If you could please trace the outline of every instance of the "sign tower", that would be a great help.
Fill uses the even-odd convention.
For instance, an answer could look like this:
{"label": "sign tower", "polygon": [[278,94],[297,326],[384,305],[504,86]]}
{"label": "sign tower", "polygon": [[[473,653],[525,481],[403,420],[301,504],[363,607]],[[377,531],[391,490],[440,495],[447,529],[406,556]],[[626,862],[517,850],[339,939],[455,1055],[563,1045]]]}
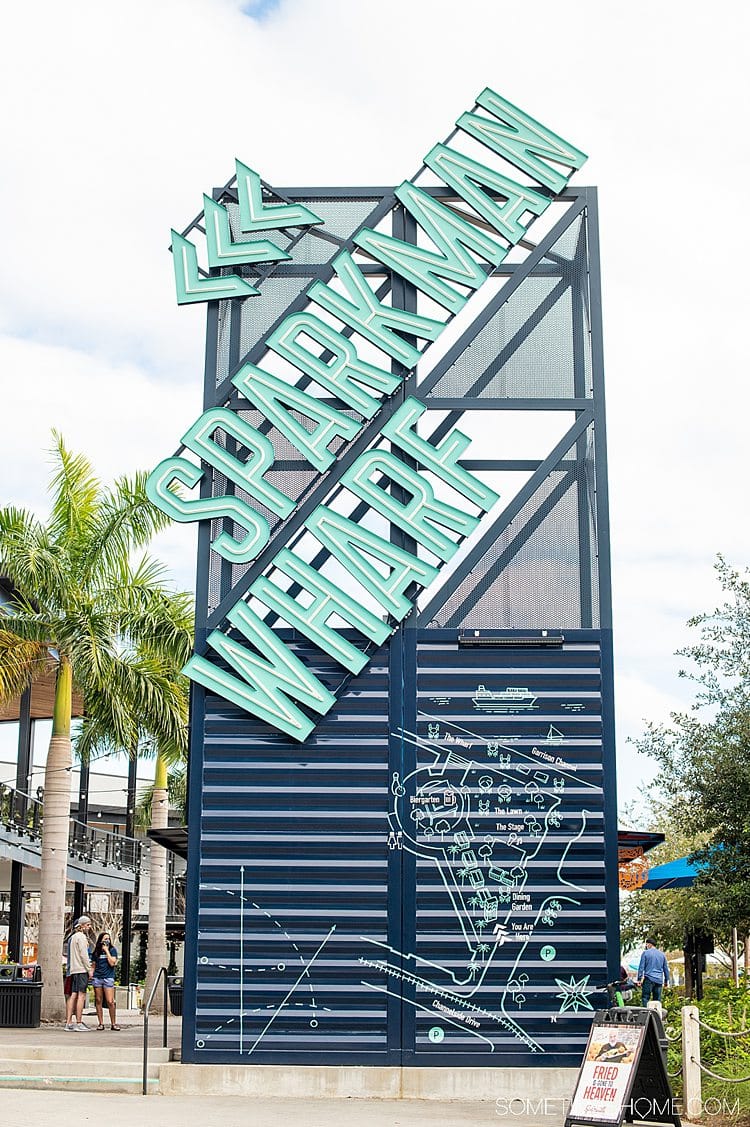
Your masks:
{"label": "sign tower", "polygon": [[571,182],[585,155],[491,90],[484,90],[413,176],[395,188],[272,188],[240,160],[231,181],[205,198],[203,213],[172,241],[179,302],[208,302],[204,412],[149,478],[150,497],[177,520],[199,520],[196,652],[187,667],[193,686],[183,1060],[196,1062],[478,1066],[578,1065],[599,985],[615,974],[619,947],[608,530],[596,192]]}

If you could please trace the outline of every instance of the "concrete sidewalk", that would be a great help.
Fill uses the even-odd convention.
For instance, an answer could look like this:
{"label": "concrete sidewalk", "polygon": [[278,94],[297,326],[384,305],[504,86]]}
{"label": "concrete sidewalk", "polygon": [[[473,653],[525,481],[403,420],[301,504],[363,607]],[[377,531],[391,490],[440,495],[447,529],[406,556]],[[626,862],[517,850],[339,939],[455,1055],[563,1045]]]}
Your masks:
{"label": "concrete sidewalk", "polygon": [[79,1127],[82,1122],[122,1125],[132,1123],[142,1127],[186,1127],[189,1123],[202,1127],[369,1127],[426,1127],[440,1121],[448,1127],[493,1127],[512,1123],[514,1127],[561,1127],[563,1114],[536,1118],[499,1115],[493,1103],[419,1101],[248,1099],[237,1097],[140,1096],[99,1093],[4,1089],[2,1093],[3,1115],[6,1122],[28,1122],[37,1127]]}
{"label": "concrete sidewalk", "polygon": [[[15,1044],[54,1045],[68,1041],[74,1044],[111,1045],[114,1053],[118,1044],[127,1048],[143,1047],[143,1014],[136,1010],[117,1010],[117,1023],[121,1026],[120,1031],[114,1032],[110,1029],[109,1018],[105,1011],[105,1031],[98,1031],[96,1011],[87,1009],[84,1013],[83,1022],[91,1029],[89,1033],[67,1032],[62,1023],[42,1023],[38,1028],[0,1028],[0,1058],[3,1044]],[[149,1018],[149,1045],[154,1047],[162,1045],[163,1029],[163,1016],[151,1014]],[[169,1015],[168,1020],[168,1047],[179,1050],[181,1042],[181,1018]]]}
{"label": "concrete sidewalk", "polygon": [[[560,1100],[520,1099],[509,1107],[507,1101],[484,1100],[315,1098],[261,1095],[161,1095],[154,1091],[144,1098],[136,1085],[131,1093],[19,1087],[3,1087],[1,1095],[5,1120],[33,1123],[34,1127],[68,1127],[95,1120],[119,1124],[135,1123],[138,1127],[183,1127],[194,1123],[202,1127],[426,1127],[440,1122],[450,1127],[561,1127],[566,1109]],[[97,1058],[104,1047],[116,1061],[120,1049],[141,1051],[143,1043],[143,1015],[135,1010],[118,1012],[119,1033],[110,1031],[108,1020],[104,1031],[96,1031],[96,1013],[85,1012],[83,1021],[93,1029],[86,1033],[67,1032],[61,1024],[43,1023],[39,1028],[0,1028],[0,1059],[6,1046],[28,1046],[29,1051],[71,1045],[79,1055],[86,1046],[96,1047]],[[151,1016],[149,1022],[149,1044],[153,1051],[162,1045],[163,1017]],[[168,1047],[175,1050],[180,1048],[181,1018],[168,1017]]]}

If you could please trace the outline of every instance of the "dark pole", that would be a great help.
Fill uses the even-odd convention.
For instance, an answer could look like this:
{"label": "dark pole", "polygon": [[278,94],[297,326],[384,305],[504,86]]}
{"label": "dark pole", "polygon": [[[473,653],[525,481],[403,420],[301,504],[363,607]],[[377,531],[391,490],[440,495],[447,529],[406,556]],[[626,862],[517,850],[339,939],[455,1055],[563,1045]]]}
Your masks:
{"label": "dark pole", "polygon": [[[31,687],[29,686],[21,695],[19,707],[19,730],[16,778],[16,789],[19,795],[17,807],[19,814],[24,814],[27,806],[26,798],[29,794],[31,787],[33,737],[33,726],[31,718]],[[23,952],[25,905],[23,894],[23,864],[14,860],[11,864],[11,879],[8,939],[8,953],[9,961],[21,963]]]}
{"label": "dark pole", "polygon": [[[79,791],[76,821],[87,827],[88,824],[89,790],[89,764],[88,760],[79,762]],[[84,902],[85,892],[85,885],[81,882],[74,882],[73,920],[84,914],[85,908]],[[74,840],[78,840],[81,831],[77,825],[75,829]]]}
{"label": "dark pole", "polygon": [[[132,910],[133,895],[125,891],[123,895],[123,910],[121,944],[121,985],[130,985]],[[137,776],[137,755],[133,754],[129,762],[126,816],[126,837],[134,838]]]}
{"label": "dark pole", "polygon": [[705,954],[697,948],[694,956],[696,969],[695,978],[695,994],[696,1000],[701,1001],[703,997],[703,975],[705,970],[706,960]]}

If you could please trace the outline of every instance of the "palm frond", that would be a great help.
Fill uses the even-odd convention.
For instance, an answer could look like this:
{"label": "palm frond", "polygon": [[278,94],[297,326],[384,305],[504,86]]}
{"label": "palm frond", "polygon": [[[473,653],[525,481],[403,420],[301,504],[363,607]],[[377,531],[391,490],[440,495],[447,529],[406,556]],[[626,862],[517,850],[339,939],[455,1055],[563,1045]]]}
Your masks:
{"label": "palm frond", "polygon": [[141,652],[156,655],[172,663],[177,673],[185,665],[191,655],[194,632],[194,613],[192,596],[187,593],[166,591],[163,587],[154,587],[149,584],[141,584],[137,579],[127,588],[127,604],[122,614],[121,627],[123,632]]}
{"label": "palm frond", "polygon": [[77,753],[84,759],[93,753],[110,752],[130,754],[137,747],[139,734],[138,723],[132,711],[117,692],[116,687],[105,679],[89,679],[82,687],[86,704],[86,718],[76,738]]}
{"label": "palm frond", "polygon": [[86,702],[87,715],[98,721],[114,746],[129,754],[148,735],[153,741],[168,762],[187,754],[188,731],[188,692],[186,678],[178,678],[173,667],[153,656],[135,653],[109,654],[102,652],[98,678],[91,678],[81,686]]}
{"label": "palm frond", "polygon": [[34,641],[28,641],[20,637],[12,631],[0,628],[0,705],[6,704],[24,691],[32,681],[38,678],[55,665],[46,646]]}
{"label": "palm frond", "polygon": [[111,572],[127,562],[132,551],[147,544],[155,533],[168,526],[170,519],[147,498],[145,486],[147,475],[139,471],[133,478],[123,477],[118,479],[112,488],[102,492],[96,523],[92,529],[89,548],[89,574],[93,574],[97,569]]}
{"label": "palm frond", "polygon": [[104,719],[96,718],[87,715],[82,720],[73,740],[74,752],[80,761],[86,763],[92,759],[105,755],[121,753],[122,748],[113,741],[109,727]]}
{"label": "palm frond", "polygon": [[50,483],[50,491],[53,497],[49,531],[53,541],[59,544],[75,544],[86,538],[88,530],[97,513],[100,484],[94,474],[90,463],[85,456],[72,454],[67,448],[60,433],[53,429],[53,446],[51,451],[56,468]]}
{"label": "palm frond", "polygon": [[14,506],[0,507],[0,546],[6,536],[24,539],[33,525],[38,525],[38,521],[32,513]]}
{"label": "palm frond", "polygon": [[0,573],[11,580],[18,596],[22,596],[35,605],[50,604],[59,605],[61,593],[64,589],[68,578],[66,561],[58,546],[51,541],[48,531],[32,514],[16,508],[5,508],[0,511]]}
{"label": "palm frond", "polygon": [[104,684],[112,661],[119,651],[119,619],[96,605],[83,604],[69,612],[64,621],[59,624],[57,635],[61,649],[69,655],[76,678],[91,684]]}
{"label": "palm frond", "polygon": [[4,613],[0,621],[3,630],[25,642],[38,644],[47,648],[56,648],[56,620],[45,614],[38,614],[34,608],[24,604],[20,600],[10,605],[12,609]]}

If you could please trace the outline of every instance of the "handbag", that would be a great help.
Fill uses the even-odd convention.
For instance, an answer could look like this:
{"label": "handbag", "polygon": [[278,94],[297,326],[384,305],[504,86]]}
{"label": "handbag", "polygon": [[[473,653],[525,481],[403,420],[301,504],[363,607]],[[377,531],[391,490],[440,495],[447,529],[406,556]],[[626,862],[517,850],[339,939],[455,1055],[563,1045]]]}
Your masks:
{"label": "handbag", "polygon": [[72,993],[72,975],[67,975],[64,980],[64,993],[66,996]]}

